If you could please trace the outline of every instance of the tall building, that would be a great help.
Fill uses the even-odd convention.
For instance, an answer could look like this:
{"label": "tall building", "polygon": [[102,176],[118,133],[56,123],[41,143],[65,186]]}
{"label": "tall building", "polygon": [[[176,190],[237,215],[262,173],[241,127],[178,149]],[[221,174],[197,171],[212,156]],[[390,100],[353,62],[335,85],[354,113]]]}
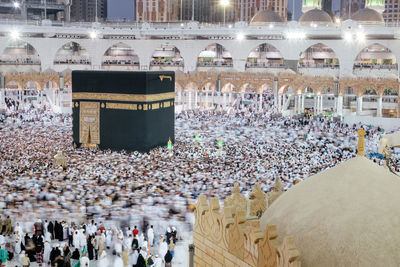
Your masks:
{"label": "tall building", "polygon": [[310,10],[317,8],[317,9],[321,9],[322,7],[322,5],[321,0],[302,0],[302,12],[305,13]]}
{"label": "tall building", "polygon": [[42,20],[47,19],[55,21],[69,21],[70,7],[70,0],[49,0],[45,1],[31,0],[20,1],[10,0],[0,0],[0,19],[11,19],[34,20]]}
{"label": "tall building", "polygon": [[[283,20],[287,20],[287,0],[229,0],[229,4],[225,7],[222,6],[220,0],[182,0],[182,20],[192,20],[193,17],[195,21],[210,23],[224,22],[224,8],[225,10],[225,21],[230,23],[240,21],[245,21],[249,22],[257,12],[265,10],[272,10],[281,16]],[[192,5],[194,2],[194,10]],[[194,13],[194,16],[191,15]]]}
{"label": "tall building", "polygon": [[383,16],[386,22],[388,22],[393,23],[391,22],[399,23],[400,21],[400,16],[399,1],[397,0],[386,0],[385,3],[385,10],[383,14]]}
{"label": "tall building", "polygon": [[323,10],[329,14],[332,14],[332,0],[322,0],[322,10]]}
{"label": "tall building", "polygon": [[[341,0],[340,15],[343,20],[351,18],[351,15],[358,11],[360,9],[364,8],[365,4],[365,0]],[[349,16],[349,11],[352,14],[350,15]]]}
{"label": "tall building", "polygon": [[135,6],[136,14],[136,21],[141,22],[171,22],[179,20],[179,0],[136,0]]}
{"label": "tall building", "polygon": [[107,0],[72,0],[71,11],[71,21],[77,21],[96,22],[96,5],[97,7],[97,21],[105,21],[107,18]]}

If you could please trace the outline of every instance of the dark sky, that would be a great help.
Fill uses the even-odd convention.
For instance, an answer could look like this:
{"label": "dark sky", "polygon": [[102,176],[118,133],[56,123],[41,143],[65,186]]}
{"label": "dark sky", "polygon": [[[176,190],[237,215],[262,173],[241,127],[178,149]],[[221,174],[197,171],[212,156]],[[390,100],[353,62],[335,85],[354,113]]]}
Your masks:
{"label": "dark sky", "polygon": [[[108,0],[108,16],[110,20],[123,20],[121,19],[133,20],[134,16],[134,0]],[[302,1],[300,0],[288,0],[288,10],[292,12],[293,1],[295,1],[295,17],[297,21],[301,15],[301,9]],[[333,11],[338,10],[340,5],[340,0],[332,0],[333,6]]]}
{"label": "dark sky", "polygon": [[108,0],[108,19],[111,20],[123,20],[121,19],[133,20],[134,16],[134,0]]}

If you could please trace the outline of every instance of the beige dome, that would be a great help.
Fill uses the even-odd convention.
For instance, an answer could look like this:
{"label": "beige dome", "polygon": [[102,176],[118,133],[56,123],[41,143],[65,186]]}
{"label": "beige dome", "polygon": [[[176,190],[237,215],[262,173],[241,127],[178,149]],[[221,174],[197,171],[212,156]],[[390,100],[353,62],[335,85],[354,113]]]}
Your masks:
{"label": "beige dome", "polygon": [[261,11],[254,15],[250,23],[250,25],[254,25],[266,23],[276,23],[283,22],[282,18],[275,12],[271,10],[263,10],[265,11]]}
{"label": "beige dome", "polygon": [[319,23],[317,22],[332,23],[332,19],[328,13],[320,9],[313,9],[311,10],[310,10],[305,13],[300,17],[299,22],[303,23],[314,22]]}
{"label": "beige dome", "polygon": [[383,16],[375,10],[373,9],[365,8],[358,11],[353,15],[352,16],[352,20],[353,20],[361,22],[376,22],[383,23],[384,21]]}
{"label": "beige dome", "polygon": [[261,219],[261,226],[264,230],[267,224],[276,224],[280,241],[286,236],[290,235],[294,236],[295,244],[300,253],[300,259],[303,267],[328,266],[361,266],[365,267],[374,266],[400,266],[400,205],[400,178],[364,157],[356,157],[311,177],[299,183],[278,198],[266,211]]}

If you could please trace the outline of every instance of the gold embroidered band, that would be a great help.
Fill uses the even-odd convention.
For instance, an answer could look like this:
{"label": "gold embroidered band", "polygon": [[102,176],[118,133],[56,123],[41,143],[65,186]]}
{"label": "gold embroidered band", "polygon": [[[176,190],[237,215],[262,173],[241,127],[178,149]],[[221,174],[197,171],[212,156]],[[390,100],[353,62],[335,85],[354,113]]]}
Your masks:
{"label": "gold embroidered band", "polygon": [[157,94],[151,94],[147,95],[141,94],[124,94],[102,93],[90,93],[81,92],[77,93],[72,93],[72,100],[94,100],[117,101],[121,101],[144,102],[152,102],[166,100],[170,99],[174,99],[175,93],[173,92]]}

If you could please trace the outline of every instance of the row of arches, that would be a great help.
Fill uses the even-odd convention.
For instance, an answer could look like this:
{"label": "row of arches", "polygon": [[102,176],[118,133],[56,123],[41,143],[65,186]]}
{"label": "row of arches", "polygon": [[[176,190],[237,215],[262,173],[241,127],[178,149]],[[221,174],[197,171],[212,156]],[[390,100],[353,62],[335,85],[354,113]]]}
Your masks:
{"label": "row of arches", "polygon": [[[366,71],[371,70],[371,74],[378,69],[393,70],[397,71],[398,67],[396,57],[391,50],[380,44],[375,43],[361,50],[355,59],[353,68],[356,75],[358,71]],[[335,51],[323,43],[317,43],[308,48],[300,54],[297,66],[300,73],[305,69],[319,69],[324,68],[339,69],[340,63]],[[9,43],[0,57],[0,65],[41,65],[40,56],[34,47],[30,44],[21,40],[16,40]],[[261,68],[286,68],[285,61],[280,50],[268,43],[263,43],[250,51],[246,61],[246,69]],[[131,69],[139,68],[141,60],[133,48],[123,42],[119,42],[108,48],[104,54],[101,62],[102,68],[106,69],[112,66],[122,66],[133,68]],[[204,48],[197,57],[197,67],[222,67],[233,68],[233,63],[232,54],[223,46],[217,43],[213,43]],[[88,66],[92,64],[90,55],[84,47],[76,42],[68,42],[58,49],[53,61],[54,65],[79,65]],[[184,59],[179,49],[173,45],[169,44],[164,44],[157,48],[151,56],[149,65],[154,67],[161,66],[169,66],[183,71],[184,63]]]}

